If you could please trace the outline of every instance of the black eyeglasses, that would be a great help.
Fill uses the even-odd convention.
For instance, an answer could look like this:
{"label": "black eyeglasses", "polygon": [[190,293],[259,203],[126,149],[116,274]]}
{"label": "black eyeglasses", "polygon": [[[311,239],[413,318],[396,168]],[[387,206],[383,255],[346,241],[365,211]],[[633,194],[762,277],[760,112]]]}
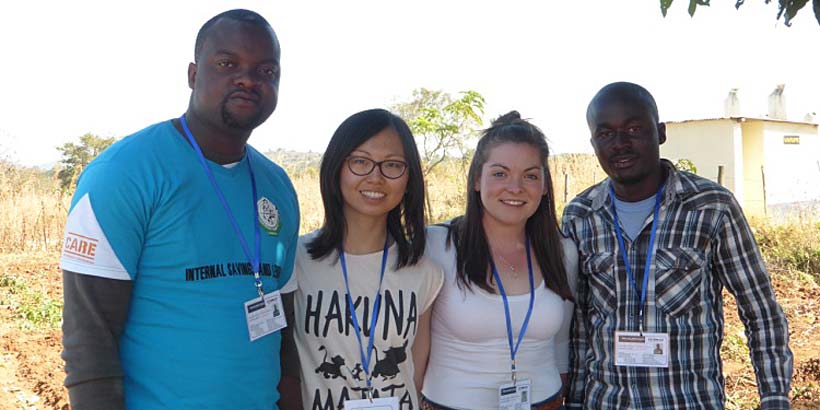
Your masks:
{"label": "black eyeglasses", "polygon": [[349,170],[355,175],[360,176],[365,176],[371,174],[378,165],[381,174],[388,179],[398,179],[404,174],[407,168],[407,163],[397,160],[386,160],[377,162],[365,157],[355,156],[347,157],[347,162]]}

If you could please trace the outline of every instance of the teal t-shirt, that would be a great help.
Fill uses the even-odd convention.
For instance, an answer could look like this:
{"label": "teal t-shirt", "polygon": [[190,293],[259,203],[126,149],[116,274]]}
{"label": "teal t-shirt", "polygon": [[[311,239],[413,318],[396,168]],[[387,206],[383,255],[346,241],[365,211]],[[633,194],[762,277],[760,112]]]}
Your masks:
{"label": "teal t-shirt", "polygon": [[[206,409],[275,409],[278,399],[280,332],[250,342],[243,303],[257,296],[249,261],[226,214],[193,149],[169,120],[149,127],[114,144],[88,166],[79,180],[72,208],[83,198],[87,198],[93,215],[106,242],[134,285],[127,322],[120,344],[120,357],[125,374],[124,385],[127,407],[135,409]],[[254,241],[254,223],[261,227],[261,274],[265,292],[276,291],[286,284],[292,272],[299,224],[299,210],[295,191],[285,171],[248,145],[245,157],[231,168],[207,162],[252,252]],[[254,205],[248,166],[253,166],[259,201]],[[106,277],[105,270],[96,271],[89,267],[90,274]],[[255,219],[253,206],[258,207],[260,216]]]}

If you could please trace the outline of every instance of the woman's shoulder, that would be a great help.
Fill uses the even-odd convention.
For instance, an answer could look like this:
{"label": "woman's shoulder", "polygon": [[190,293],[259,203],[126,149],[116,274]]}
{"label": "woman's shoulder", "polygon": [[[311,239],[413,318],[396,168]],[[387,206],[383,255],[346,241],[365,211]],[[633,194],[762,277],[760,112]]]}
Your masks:
{"label": "woman's shoulder", "polygon": [[444,240],[448,235],[450,231],[450,221],[438,224],[432,225],[428,225],[426,228],[426,235],[428,240],[433,239]]}
{"label": "woman's shoulder", "polygon": [[579,266],[579,255],[577,245],[571,238],[566,238],[562,237],[560,241],[563,253],[565,270],[568,283],[572,291],[573,295],[575,295],[576,289],[576,284]]}
{"label": "woman's shoulder", "polygon": [[454,257],[456,250],[450,232],[450,227],[444,223],[440,225],[431,225],[426,228],[426,236],[425,257],[432,259],[437,264],[442,265]]}
{"label": "woman's shoulder", "polygon": [[302,235],[298,237],[298,243],[299,247],[298,250],[305,251],[308,244],[312,242],[320,233],[320,228],[311,232]]}
{"label": "woman's shoulder", "polygon": [[560,242],[563,253],[566,258],[577,258],[578,254],[578,249],[576,243],[570,238],[565,237],[561,237]]}
{"label": "woman's shoulder", "polygon": [[394,277],[398,281],[394,285],[416,289],[419,293],[425,310],[429,306],[439,293],[444,281],[444,271],[441,265],[425,253],[418,260],[415,264],[406,266],[400,269]]}
{"label": "woman's shoulder", "polygon": [[316,240],[320,233],[319,229],[300,236],[297,241],[296,254],[296,263],[302,265],[308,265],[312,264],[315,260],[311,256],[308,250],[311,243]]}
{"label": "woman's shoulder", "polygon": [[445,247],[451,247],[453,242],[452,239],[453,230],[452,221],[447,221],[433,225],[428,225],[426,228],[426,239],[428,249],[431,248],[441,249]]}
{"label": "woman's shoulder", "polygon": [[442,266],[427,256],[422,256],[416,266],[420,275],[415,276],[423,277],[423,281],[433,288],[435,288],[437,293],[444,279],[444,272]]}

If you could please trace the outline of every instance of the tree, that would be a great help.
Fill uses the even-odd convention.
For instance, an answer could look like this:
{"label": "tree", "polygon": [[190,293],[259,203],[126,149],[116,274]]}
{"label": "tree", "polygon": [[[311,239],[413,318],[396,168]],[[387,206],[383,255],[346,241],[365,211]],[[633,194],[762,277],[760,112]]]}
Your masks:
{"label": "tree", "polygon": [[395,105],[392,110],[407,122],[415,137],[422,142],[420,148],[423,164],[428,220],[432,220],[432,210],[430,197],[426,182],[431,172],[449,157],[467,158],[471,148],[466,144],[477,128],[482,127],[485,101],[481,94],[472,90],[460,92],[458,99],[454,99],[451,95],[440,90],[419,89],[414,90],[410,101]]}
{"label": "tree", "polygon": [[[784,23],[787,27],[791,25],[791,21],[802,8],[807,4],[809,0],[778,0],[779,5],[778,9],[777,20],[784,16]],[[698,6],[710,6],[710,0],[689,0],[689,6],[688,11],[691,17],[693,16]],[[665,18],[668,9],[671,5],[673,0],[660,0],[661,12]],[[812,0],[813,8],[815,16],[820,25],[820,0]],[[738,10],[745,2],[745,0],[736,0],[735,6]],[[765,0],[766,5],[773,0]]]}
{"label": "tree", "polygon": [[675,164],[675,166],[678,170],[690,172],[694,174],[697,174],[697,168],[693,162],[691,160],[687,159],[679,159]]}
{"label": "tree", "polygon": [[450,156],[456,155],[463,156],[469,151],[466,142],[476,129],[482,125],[482,118],[485,101],[482,95],[475,91],[468,91],[460,92],[460,98],[456,100],[449,94],[439,90],[429,90],[422,87],[413,91],[412,99],[408,102],[398,104],[391,109],[406,121],[417,139],[421,140],[421,152],[425,177],[437,166]]}
{"label": "tree", "polygon": [[77,178],[88,163],[92,160],[116,140],[114,137],[106,138],[99,137],[90,133],[87,133],[79,138],[79,142],[76,143],[72,142],[66,143],[56,149],[62,153],[62,158],[60,161],[62,167],[58,173],[58,177],[62,188],[65,189],[72,187]]}

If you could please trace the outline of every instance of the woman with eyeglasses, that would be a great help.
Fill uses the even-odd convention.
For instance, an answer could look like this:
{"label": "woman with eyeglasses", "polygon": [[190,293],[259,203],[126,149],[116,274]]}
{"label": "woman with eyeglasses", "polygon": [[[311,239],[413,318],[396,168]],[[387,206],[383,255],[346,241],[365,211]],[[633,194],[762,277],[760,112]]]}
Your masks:
{"label": "woman with eyeglasses", "polygon": [[442,285],[443,277],[441,269],[425,257],[424,185],[420,159],[411,131],[402,119],[384,109],[372,109],[354,114],[342,123],[331,138],[320,167],[320,185],[325,214],[322,228],[299,239],[292,279],[284,288],[286,309],[290,317],[283,344],[283,376],[281,408],[298,408],[295,385],[300,378],[301,401],[304,408],[338,408],[372,402],[390,408],[419,408],[418,394],[427,362],[431,306]]}

